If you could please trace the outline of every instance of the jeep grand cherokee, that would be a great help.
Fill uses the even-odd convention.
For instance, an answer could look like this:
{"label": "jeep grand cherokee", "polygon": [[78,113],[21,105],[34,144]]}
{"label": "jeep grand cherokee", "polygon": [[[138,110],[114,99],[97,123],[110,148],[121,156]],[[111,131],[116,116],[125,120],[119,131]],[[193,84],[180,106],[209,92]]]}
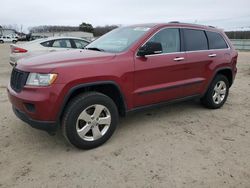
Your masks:
{"label": "jeep grand cherokee", "polygon": [[177,23],[168,23],[164,24],[146,24],[123,27],[113,30],[90,44],[83,50],[66,51],[47,54],[25,59],[21,59],[13,69],[10,83],[8,87],[8,96],[13,106],[13,110],[17,117],[36,128],[45,130],[50,133],[55,133],[57,129],[61,128],[67,140],[78,148],[89,149],[99,146],[108,140],[115,130],[118,123],[119,116],[124,116],[129,112],[175,101],[197,98],[208,108],[215,109],[222,107],[228,96],[229,88],[233,83],[237,70],[236,66],[238,54],[223,31],[212,27],[191,24]]}

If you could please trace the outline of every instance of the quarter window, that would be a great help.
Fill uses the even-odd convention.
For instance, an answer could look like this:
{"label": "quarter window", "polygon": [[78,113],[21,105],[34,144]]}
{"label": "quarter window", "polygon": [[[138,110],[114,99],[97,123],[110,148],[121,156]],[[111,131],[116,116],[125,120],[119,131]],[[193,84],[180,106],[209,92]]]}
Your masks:
{"label": "quarter window", "polygon": [[204,31],[200,30],[188,29],[184,29],[184,39],[185,47],[186,51],[191,51],[204,50],[208,50],[208,45],[206,36]]}
{"label": "quarter window", "polygon": [[164,53],[180,52],[180,38],[179,29],[175,28],[166,28],[168,29],[164,29],[155,34],[149,41],[150,42],[156,42],[161,43],[163,52]]}
{"label": "quarter window", "polygon": [[209,44],[209,48],[212,49],[223,49],[228,48],[228,47],[223,37],[218,33],[207,31],[206,32],[208,38]]}
{"label": "quarter window", "polygon": [[47,47],[51,47],[51,41],[48,41],[40,43],[42,46]]}

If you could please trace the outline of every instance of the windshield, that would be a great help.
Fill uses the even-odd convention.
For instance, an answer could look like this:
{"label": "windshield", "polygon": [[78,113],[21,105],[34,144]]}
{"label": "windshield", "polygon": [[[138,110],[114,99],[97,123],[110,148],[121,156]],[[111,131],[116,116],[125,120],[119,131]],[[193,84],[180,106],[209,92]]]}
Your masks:
{"label": "windshield", "polygon": [[146,33],[150,28],[148,27],[123,27],[114,30],[104,35],[86,46],[86,49],[91,50],[95,50],[114,53],[121,52],[122,52],[126,50],[136,41]]}

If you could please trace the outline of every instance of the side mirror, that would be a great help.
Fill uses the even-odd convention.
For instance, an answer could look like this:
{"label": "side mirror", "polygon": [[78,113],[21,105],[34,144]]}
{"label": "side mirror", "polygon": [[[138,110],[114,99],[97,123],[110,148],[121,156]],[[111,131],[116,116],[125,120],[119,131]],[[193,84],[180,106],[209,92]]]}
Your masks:
{"label": "side mirror", "polygon": [[147,42],[146,44],[140,47],[138,52],[137,55],[143,57],[147,55],[158,54],[162,53],[162,47],[161,43],[155,42]]}

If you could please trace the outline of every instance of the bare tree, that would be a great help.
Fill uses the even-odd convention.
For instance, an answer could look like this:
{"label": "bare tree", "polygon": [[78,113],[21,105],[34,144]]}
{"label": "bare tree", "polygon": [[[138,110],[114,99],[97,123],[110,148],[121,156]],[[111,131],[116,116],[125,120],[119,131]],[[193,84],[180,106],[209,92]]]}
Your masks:
{"label": "bare tree", "polygon": [[31,32],[29,33],[52,32],[70,31],[78,31],[91,32],[95,35],[93,36],[100,36],[120,26],[116,25],[113,25],[99,26],[92,28],[94,27],[90,24],[86,23],[83,22],[79,27],[75,26],[56,26],[46,25],[31,27],[27,29]]}
{"label": "bare tree", "polygon": [[8,25],[2,25],[2,28],[5,29],[11,29],[17,31],[19,31],[18,26],[17,24],[10,24]]}
{"label": "bare tree", "polygon": [[53,32],[68,31],[79,31],[79,27],[71,26],[53,26],[47,25],[43,25],[41,26],[37,26],[28,28],[31,33],[38,32]]}
{"label": "bare tree", "polygon": [[94,36],[100,36],[114,29],[118,28],[118,26],[116,25],[107,25],[105,26],[98,26],[94,28]]}

